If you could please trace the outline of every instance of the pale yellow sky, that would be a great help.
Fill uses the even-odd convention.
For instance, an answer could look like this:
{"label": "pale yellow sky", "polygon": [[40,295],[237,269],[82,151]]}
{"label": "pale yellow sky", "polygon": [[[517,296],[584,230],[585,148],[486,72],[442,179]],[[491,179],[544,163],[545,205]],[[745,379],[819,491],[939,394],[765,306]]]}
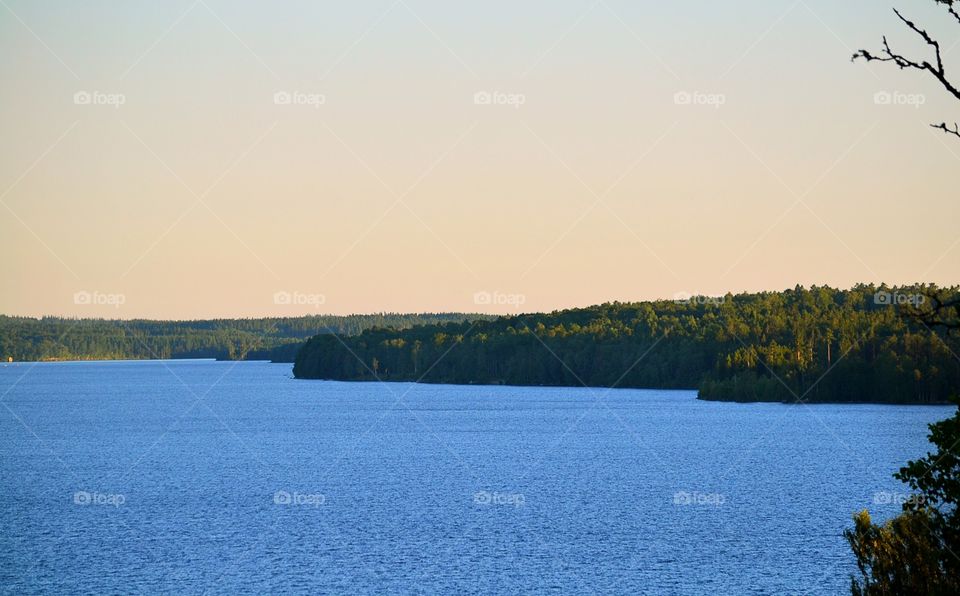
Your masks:
{"label": "pale yellow sky", "polygon": [[[956,118],[957,108],[930,79],[878,65],[850,64],[853,48],[876,48],[883,34],[909,51],[923,52],[882,2],[826,2],[639,3],[620,1],[455,3],[408,0],[357,3],[175,2],[6,2],[0,9],[0,251],[0,314],[189,318],[387,311],[532,311],[628,300],[824,284],[846,287],[859,282],[959,282],[956,183],[960,144],[926,125]],[[943,38],[948,60],[960,63],[959,36],[929,3],[902,1],[901,6]]]}

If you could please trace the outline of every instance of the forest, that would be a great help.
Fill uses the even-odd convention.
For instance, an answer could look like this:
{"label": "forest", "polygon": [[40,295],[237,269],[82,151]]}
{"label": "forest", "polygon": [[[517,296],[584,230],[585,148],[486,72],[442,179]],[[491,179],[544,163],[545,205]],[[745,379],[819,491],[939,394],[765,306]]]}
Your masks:
{"label": "forest", "polygon": [[276,362],[293,362],[296,352],[306,339],[317,334],[330,333],[351,336],[373,327],[405,328],[420,324],[440,324],[484,317],[476,314],[442,313],[408,314],[382,313],[340,316],[329,315],[273,318],[172,321],[16,317],[0,315],[0,357],[5,361],[200,358],[213,358],[227,360],[272,360]]}
{"label": "forest", "polygon": [[818,287],[712,297],[695,296],[674,300],[605,304],[541,314],[524,314],[488,320],[448,322],[397,329],[373,327],[353,336],[327,334],[314,336],[297,352],[294,376],[313,379],[408,381],[438,383],[698,389],[700,399],[733,401],[947,403],[960,389],[960,360],[956,337],[926,323],[915,311],[922,310],[928,296],[955,297],[960,290],[926,285],[891,287],[860,284],[848,290]]}

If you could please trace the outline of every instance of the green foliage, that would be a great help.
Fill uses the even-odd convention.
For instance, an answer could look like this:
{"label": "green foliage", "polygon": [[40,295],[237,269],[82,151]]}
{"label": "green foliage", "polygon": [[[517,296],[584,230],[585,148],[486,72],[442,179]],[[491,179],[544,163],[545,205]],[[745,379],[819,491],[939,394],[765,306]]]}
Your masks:
{"label": "green foliage", "polygon": [[457,313],[441,314],[405,314],[384,313],[368,315],[290,317],[286,318],[234,319],[179,321],[122,320],[12,317],[0,315],[0,358],[18,361],[100,359],[199,358],[236,359],[270,359],[280,362],[293,362],[296,352],[307,338],[320,333],[336,333],[347,336],[358,334],[373,327],[403,329],[418,324],[435,324],[484,317]]}
{"label": "green foliage", "polygon": [[[874,297],[913,295],[936,290],[956,296],[957,288],[937,289],[930,286],[891,288],[861,285],[845,291],[825,287],[727,296],[723,298],[608,304],[542,314],[525,314],[492,320],[419,326],[404,330],[371,329],[351,338],[315,336],[300,350],[293,370],[296,377],[348,380],[383,380],[490,384],[668,388],[699,388],[702,399],[728,400],[945,403],[960,388],[960,363],[953,355],[957,342],[942,330],[930,330],[921,322],[900,316],[900,306]],[[379,365],[375,376],[368,365],[375,357]]]}
{"label": "green foliage", "polygon": [[[929,440],[938,447],[937,453],[928,453],[924,458],[909,462],[894,476],[906,483],[915,491],[924,496],[923,504],[935,508],[938,514],[944,516],[944,524],[955,532],[960,532],[960,510],[958,506],[960,499],[960,407],[953,417],[930,425]],[[960,543],[952,542],[952,544],[960,554]],[[912,504],[907,504],[907,509],[911,508]],[[960,535],[954,534],[954,540]]]}
{"label": "green foliage", "polygon": [[854,530],[846,530],[844,534],[856,557],[861,577],[851,580],[851,592],[855,596],[932,595],[954,595],[960,593],[960,584],[958,576],[949,574],[943,566],[942,557],[945,551],[935,530],[929,511],[923,509],[904,513],[880,525],[873,524],[866,510],[854,516]]}
{"label": "green foliage", "polygon": [[881,525],[874,525],[866,511],[854,516],[855,528],[844,533],[856,557],[861,576],[852,580],[852,592],[855,596],[905,594],[960,595],[960,515],[957,506],[960,495],[960,408],[952,418],[930,425],[930,441],[939,448],[936,453],[929,453],[922,459],[910,462],[894,475],[908,484],[916,494],[905,502],[903,513]]}

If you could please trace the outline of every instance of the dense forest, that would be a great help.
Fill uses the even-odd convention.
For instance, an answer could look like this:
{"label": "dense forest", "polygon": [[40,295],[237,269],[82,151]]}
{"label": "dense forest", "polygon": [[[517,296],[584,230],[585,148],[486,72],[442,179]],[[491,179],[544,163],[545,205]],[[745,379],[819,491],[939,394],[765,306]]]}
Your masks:
{"label": "dense forest", "polygon": [[453,313],[401,314],[383,313],[379,314],[339,316],[311,316],[276,318],[175,321],[81,319],[51,317],[38,318],[0,316],[0,359],[18,361],[108,359],[194,358],[241,359],[266,359],[281,362],[293,362],[296,352],[306,339],[317,334],[330,333],[351,336],[373,327],[402,329],[415,325],[457,322],[484,316]]}
{"label": "dense forest", "polygon": [[859,285],[849,290],[816,287],[770,292],[633,303],[609,303],[592,307],[469,322],[444,323],[399,330],[371,328],[355,336],[318,335],[310,339],[297,354],[293,373],[299,378],[410,381],[458,383],[654,388],[698,388],[701,399],[763,401],[942,403],[960,391],[960,362],[957,339],[905,312],[922,307],[926,295],[935,291],[955,296],[960,289],[929,286],[897,287]]}

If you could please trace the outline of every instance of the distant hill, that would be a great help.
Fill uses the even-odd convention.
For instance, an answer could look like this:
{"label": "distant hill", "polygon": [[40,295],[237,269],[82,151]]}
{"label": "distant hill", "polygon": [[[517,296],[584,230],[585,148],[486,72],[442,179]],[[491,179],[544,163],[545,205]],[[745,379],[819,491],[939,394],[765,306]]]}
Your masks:
{"label": "distant hill", "polygon": [[400,314],[383,313],[379,314],[338,316],[330,315],[274,318],[179,321],[126,320],[15,317],[0,315],[0,359],[17,361],[174,358],[263,359],[292,363],[297,350],[306,339],[317,334],[334,333],[349,337],[374,327],[401,329],[424,324],[439,324],[493,317],[477,314],[451,313]]}
{"label": "distant hill", "polygon": [[[401,330],[369,329],[352,337],[315,336],[299,351],[294,368],[295,377],[317,379],[415,381],[449,383],[699,389],[701,399],[752,401],[943,403],[960,392],[960,347],[956,338],[901,314],[910,304],[921,303],[933,286],[898,287],[859,285],[849,290],[817,287],[771,292],[631,303],[611,303],[544,314],[527,314],[473,322],[440,323]],[[942,290],[956,296],[957,287]]]}

